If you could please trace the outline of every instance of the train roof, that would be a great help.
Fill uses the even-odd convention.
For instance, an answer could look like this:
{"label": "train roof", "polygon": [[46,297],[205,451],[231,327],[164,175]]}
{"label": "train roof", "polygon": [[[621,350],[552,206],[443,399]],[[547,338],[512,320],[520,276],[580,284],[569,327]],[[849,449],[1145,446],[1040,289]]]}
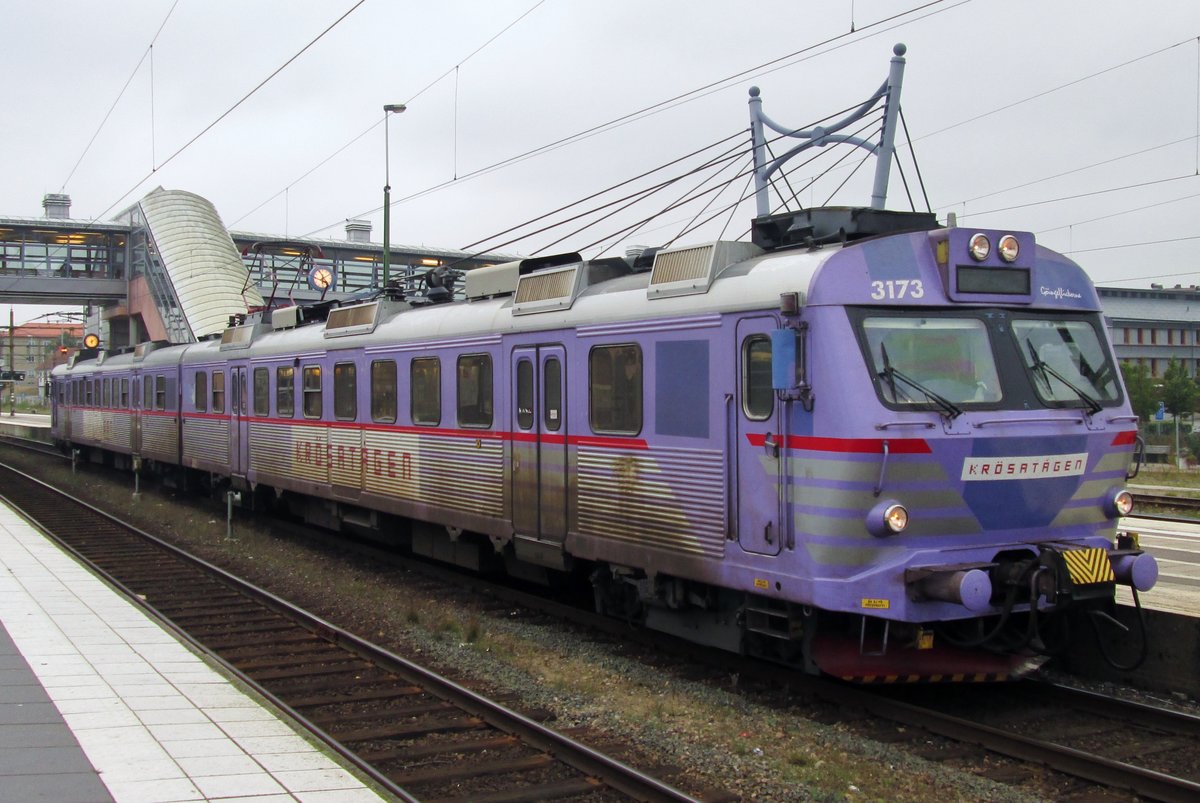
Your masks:
{"label": "train roof", "polygon": [[[696,319],[745,310],[778,308],[781,294],[795,294],[801,305],[977,306],[1011,304],[1092,312],[1100,310],[1099,298],[1083,270],[1065,257],[1036,245],[1032,234],[985,234],[995,241],[1009,235],[1022,246],[1022,256],[1006,264],[996,255],[958,268],[984,271],[1007,282],[1025,281],[1020,297],[953,287],[947,277],[958,262],[969,262],[964,244],[981,233],[963,229],[938,229],[862,239],[838,248],[792,248],[768,252],[753,243],[722,241],[657,252],[651,270],[636,271],[624,260],[583,261],[575,254],[509,263],[467,273],[467,301],[444,303],[382,298],[367,303],[334,308],[326,321],[304,325],[296,307],[275,311],[274,323],[251,322],[228,328],[222,337],[184,346],[140,345],[145,353],[106,357],[86,370],[183,363],[188,365],[222,362],[239,356],[252,359],[303,358],[351,348],[422,348],[446,344],[485,346],[508,334],[573,328],[582,333],[631,333],[657,326],[664,319]],[[903,284],[909,297],[890,295]]]}

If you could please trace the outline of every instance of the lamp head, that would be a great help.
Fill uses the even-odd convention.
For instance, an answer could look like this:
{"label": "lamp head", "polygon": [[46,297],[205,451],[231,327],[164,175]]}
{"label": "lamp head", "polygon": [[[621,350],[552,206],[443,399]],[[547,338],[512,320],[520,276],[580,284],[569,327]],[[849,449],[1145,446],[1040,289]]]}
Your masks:
{"label": "lamp head", "polygon": [[402,104],[388,104],[383,107],[385,113],[403,113],[406,109],[406,105]]}

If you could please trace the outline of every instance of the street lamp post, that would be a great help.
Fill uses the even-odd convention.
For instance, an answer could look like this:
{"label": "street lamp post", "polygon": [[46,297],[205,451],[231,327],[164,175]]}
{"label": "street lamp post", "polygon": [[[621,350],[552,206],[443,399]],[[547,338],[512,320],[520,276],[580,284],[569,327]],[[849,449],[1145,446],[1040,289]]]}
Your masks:
{"label": "street lamp post", "polygon": [[383,107],[385,115],[385,174],[383,220],[382,286],[386,290],[390,276],[390,143],[388,133],[388,121],[391,113],[403,113],[407,107],[403,104],[388,104]]}

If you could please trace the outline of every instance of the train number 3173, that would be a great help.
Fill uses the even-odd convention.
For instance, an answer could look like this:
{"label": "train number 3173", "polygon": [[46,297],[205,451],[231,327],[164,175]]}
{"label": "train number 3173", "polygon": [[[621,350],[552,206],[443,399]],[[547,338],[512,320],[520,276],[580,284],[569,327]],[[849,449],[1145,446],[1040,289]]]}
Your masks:
{"label": "train number 3173", "polygon": [[908,298],[917,299],[924,297],[924,289],[922,280],[914,279],[912,280],[898,280],[876,281],[871,282],[871,298],[875,300],[887,299],[891,300]]}

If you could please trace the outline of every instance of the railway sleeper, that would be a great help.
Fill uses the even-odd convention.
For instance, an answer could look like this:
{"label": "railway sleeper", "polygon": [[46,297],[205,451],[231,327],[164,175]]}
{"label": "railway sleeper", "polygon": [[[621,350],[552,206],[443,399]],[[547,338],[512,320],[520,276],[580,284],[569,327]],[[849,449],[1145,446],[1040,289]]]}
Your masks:
{"label": "railway sleeper", "polygon": [[449,766],[413,770],[409,772],[390,773],[389,777],[405,788],[425,786],[488,776],[497,777],[504,775],[544,769],[556,765],[556,759],[540,753],[513,758],[502,758],[490,761],[457,762]]}

